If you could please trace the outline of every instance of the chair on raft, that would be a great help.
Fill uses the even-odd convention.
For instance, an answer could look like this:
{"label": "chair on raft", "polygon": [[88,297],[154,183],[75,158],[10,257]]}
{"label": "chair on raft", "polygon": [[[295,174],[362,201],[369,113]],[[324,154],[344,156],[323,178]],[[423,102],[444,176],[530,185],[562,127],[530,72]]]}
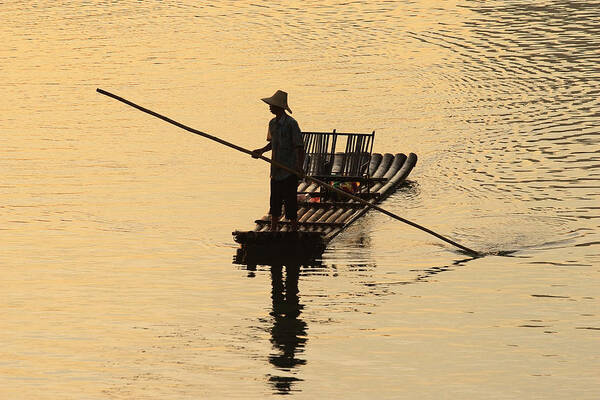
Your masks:
{"label": "chair on raft", "polygon": [[[305,155],[304,170],[307,175],[334,185],[350,182],[357,184],[355,191],[368,193],[371,179],[369,169],[375,132],[369,133],[339,133],[335,129],[331,132],[303,132]],[[319,197],[331,197],[322,192]],[[338,148],[345,150],[339,152]]]}

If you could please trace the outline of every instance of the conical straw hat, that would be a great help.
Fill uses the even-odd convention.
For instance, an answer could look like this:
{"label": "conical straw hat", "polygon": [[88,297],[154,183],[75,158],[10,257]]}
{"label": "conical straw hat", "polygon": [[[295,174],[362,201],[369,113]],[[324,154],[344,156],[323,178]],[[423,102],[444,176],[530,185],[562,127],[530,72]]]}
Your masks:
{"label": "conical straw hat", "polygon": [[287,103],[287,93],[283,91],[279,90],[277,90],[274,95],[268,98],[261,98],[263,99],[261,100],[270,105],[282,108],[292,113],[292,111],[289,107]]}

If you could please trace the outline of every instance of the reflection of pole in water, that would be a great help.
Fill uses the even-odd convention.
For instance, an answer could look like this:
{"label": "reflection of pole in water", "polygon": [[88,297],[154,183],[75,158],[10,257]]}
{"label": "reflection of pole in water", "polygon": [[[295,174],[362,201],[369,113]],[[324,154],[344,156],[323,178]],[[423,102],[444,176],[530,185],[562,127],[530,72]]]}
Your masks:
{"label": "reflection of pole in water", "polygon": [[[271,342],[277,352],[270,355],[269,360],[277,369],[284,371],[290,371],[296,366],[306,364],[305,360],[296,357],[296,353],[302,352],[306,342],[306,323],[298,317],[303,307],[299,302],[299,296],[298,283],[300,267],[296,265],[286,266],[285,282],[283,278],[283,266],[271,266],[272,290],[272,309],[273,325],[271,329]],[[273,385],[275,390],[279,393],[289,393],[292,389],[292,384],[300,379],[288,376],[271,376],[269,380]]]}

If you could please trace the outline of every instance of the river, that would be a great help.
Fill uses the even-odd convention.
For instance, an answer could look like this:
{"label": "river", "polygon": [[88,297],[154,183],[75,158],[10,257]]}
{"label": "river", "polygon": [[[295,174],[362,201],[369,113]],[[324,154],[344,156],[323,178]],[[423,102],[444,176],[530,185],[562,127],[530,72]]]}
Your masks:
{"label": "river", "polygon": [[[298,398],[393,399],[596,399],[600,390],[599,229],[600,191],[600,3],[596,1],[320,1],[41,1],[3,1],[0,52],[2,80],[0,219],[2,295],[0,331],[0,397],[8,399],[259,399],[288,394]],[[269,165],[176,128],[97,93],[98,86],[183,123],[251,149],[264,146],[269,112],[261,98],[285,89],[293,115],[305,131],[376,132],[374,152],[415,152],[420,159],[406,182],[381,206],[488,255],[474,259],[415,229],[373,211],[333,241],[316,265],[298,268],[248,267],[233,262],[237,247],[230,232],[254,227],[252,222],[267,211]]]}

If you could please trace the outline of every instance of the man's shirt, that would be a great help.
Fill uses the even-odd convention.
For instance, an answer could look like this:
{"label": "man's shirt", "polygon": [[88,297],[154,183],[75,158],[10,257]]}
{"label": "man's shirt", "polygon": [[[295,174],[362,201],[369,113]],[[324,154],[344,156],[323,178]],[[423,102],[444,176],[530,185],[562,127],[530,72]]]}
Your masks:
{"label": "man's shirt", "polygon": [[[298,160],[298,148],[304,145],[300,129],[296,120],[290,116],[284,113],[279,120],[275,116],[269,123],[267,141],[270,141],[272,146],[272,159],[292,169],[296,169]],[[293,175],[289,172],[271,165],[271,178],[275,180],[281,180]]]}

